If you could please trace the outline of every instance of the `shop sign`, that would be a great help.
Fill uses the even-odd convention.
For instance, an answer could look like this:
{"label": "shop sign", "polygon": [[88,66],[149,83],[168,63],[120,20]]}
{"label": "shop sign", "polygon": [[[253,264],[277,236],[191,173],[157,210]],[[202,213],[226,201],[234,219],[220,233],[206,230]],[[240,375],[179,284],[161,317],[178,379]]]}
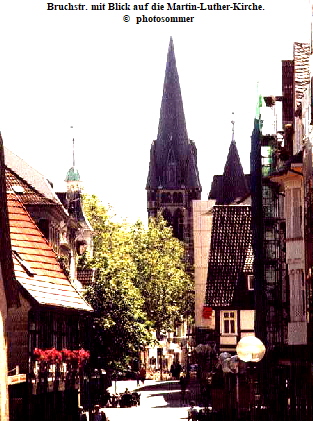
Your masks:
{"label": "shop sign", "polygon": [[9,385],[18,384],[24,382],[26,382],[26,374],[18,374],[16,375],[8,376],[8,383]]}

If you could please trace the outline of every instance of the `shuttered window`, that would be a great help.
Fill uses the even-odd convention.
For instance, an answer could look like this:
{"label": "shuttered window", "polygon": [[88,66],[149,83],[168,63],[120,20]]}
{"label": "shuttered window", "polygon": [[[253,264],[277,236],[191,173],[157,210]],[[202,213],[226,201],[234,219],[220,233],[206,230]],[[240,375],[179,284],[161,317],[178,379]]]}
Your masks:
{"label": "shuttered window", "polygon": [[301,194],[301,188],[293,188],[291,189],[287,189],[285,193],[285,205],[286,227],[286,238],[302,238],[302,217]]}

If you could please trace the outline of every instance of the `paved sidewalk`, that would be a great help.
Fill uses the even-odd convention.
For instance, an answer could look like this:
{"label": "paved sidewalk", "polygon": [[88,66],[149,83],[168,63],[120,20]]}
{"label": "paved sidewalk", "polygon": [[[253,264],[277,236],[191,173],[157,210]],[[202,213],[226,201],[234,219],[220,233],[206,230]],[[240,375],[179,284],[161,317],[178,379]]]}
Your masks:
{"label": "paved sidewalk", "polygon": [[[159,385],[164,384],[168,384],[169,381],[147,380],[144,381],[143,385],[141,381],[139,386],[137,385],[137,381],[135,380],[120,380],[115,382],[113,379],[112,384],[112,386],[108,388],[109,393],[111,394],[115,394],[115,393],[119,394],[124,392],[126,388],[131,391],[147,386],[152,386],[157,384]],[[179,383],[178,381],[175,382]]]}

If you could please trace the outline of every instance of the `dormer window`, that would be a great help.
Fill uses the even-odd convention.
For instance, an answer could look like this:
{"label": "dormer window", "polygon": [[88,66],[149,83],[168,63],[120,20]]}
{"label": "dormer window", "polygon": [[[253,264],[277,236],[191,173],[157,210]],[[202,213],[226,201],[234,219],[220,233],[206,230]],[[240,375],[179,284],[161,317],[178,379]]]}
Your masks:
{"label": "dormer window", "polygon": [[249,274],[248,276],[247,274],[247,287],[249,291],[255,290],[254,289],[254,276],[253,274]]}

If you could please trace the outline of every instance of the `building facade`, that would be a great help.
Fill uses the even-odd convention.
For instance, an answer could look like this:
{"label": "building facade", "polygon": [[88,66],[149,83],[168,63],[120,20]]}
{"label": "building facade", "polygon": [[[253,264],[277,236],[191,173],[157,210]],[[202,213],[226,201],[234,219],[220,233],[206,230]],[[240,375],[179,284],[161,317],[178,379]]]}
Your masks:
{"label": "building facade", "polygon": [[210,193],[207,201],[194,201],[195,281],[196,307],[196,343],[213,343],[217,351],[234,351],[238,341],[244,334],[252,334],[254,330],[253,258],[251,239],[251,215],[249,187],[250,178],[244,174],[240,161],[234,137],[234,121],[233,126],[233,135],[224,169],[223,175],[214,176]]}
{"label": "building facade", "polygon": [[[278,419],[289,420],[293,419],[306,420],[312,418],[312,376],[311,372],[312,358],[312,311],[312,284],[311,269],[312,265],[311,206],[312,170],[311,139],[312,135],[311,78],[310,60],[312,47],[308,44],[294,43],[294,60],[282,62],[282,96],[264,97],[265,103],[255,121],[255,128],[252,136],[251,167],[253,239],[255,262],[256,335],[265,343],[267,351],[265,359],[260,365],[261,396],[270,420]],[[276,116],[278,107],[282,107],[282,128]],[[273,121],[266,125],[268,118]]]}
{"label": "building facade", "polygon": [[12,252],[10,236],[8,213],[6,192],[5,171],[3,144],[2,138],[0,134],[0,202],[1,206],[0,217],[0,301],[0,419],[3,421],[9,421],[9,405],[8,384],[12,378],[8,373],[8,363],[7,359],[8,347],[8,334],[7,330],[8,314],[9,310],[20,307],[20,303],[18,295],[18,285],[15,276],[12,258]]}

